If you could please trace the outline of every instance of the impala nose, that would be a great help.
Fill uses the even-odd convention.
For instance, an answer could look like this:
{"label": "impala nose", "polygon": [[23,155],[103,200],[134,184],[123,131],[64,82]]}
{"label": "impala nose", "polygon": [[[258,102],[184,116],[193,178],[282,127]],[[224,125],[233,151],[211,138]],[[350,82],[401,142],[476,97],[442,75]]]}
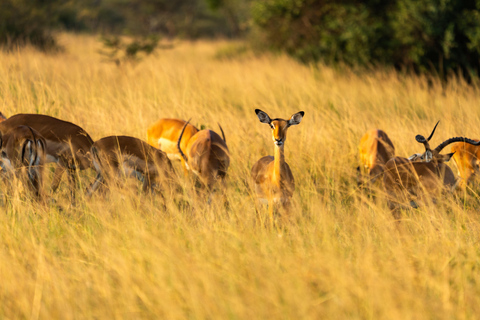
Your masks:
{"label": "impala nose", "polygon": [[275,143],[278,147],[279,146],[283,145],[283,140],[281,139],[275,139]]}

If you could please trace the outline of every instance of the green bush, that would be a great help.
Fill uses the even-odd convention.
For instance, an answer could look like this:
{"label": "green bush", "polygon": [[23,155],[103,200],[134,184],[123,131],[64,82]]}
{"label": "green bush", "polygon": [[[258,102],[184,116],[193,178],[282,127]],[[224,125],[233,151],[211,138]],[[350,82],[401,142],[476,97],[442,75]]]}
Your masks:
{"label": "green bush", "polygon": [[25,0],[0,0],[0,45],[11,49],[19,45],[23,45],[29,43],[43,50],[51,49],[56,47],[54,39],[50,32],[52,26],[56,23],[56,19],[53,8],[57,1]]}
{"label": "green bush", "polygon": [[323,0],[254,0],[252,7],[252,15],[255,23],[266,33],[269,45],[274,48],[284,50],[303,62],[322,61],[329,63],[343,62],[352,65],[361,65],[380,64],[393,65],[399,68],[407,67],[420,72],[431,71],[438,72],[441,76],[460,71],[468,77],[477,72],[480,66],[480,1],[442,0],[399,0],[385,1],[375,0],[365,1],[345,0],[341,1]]}

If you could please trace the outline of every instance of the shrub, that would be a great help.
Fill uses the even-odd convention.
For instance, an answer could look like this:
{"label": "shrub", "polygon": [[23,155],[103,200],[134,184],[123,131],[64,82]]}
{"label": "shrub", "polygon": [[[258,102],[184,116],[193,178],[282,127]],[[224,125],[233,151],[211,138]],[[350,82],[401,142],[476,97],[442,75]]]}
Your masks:
{"label": "shrub", "polygon": [[284,50],[303,62],[322,61],[329,63],[343,62],[352,65],[382,64],[393,65],[398,68],[407,67],[420,72],[434,71],[443,76],[451,72],[460,71],[468,77],[477,72],[480,66],[480,2],[453,0],[398,0],[390,1],[370,0],[365,1],[345,0],[341,1],[323,0],[257,0],[253,2],[252,11],[254,22],[266,33],[269,45],[274,48]]}
{"label": "shrub", "polygon": [[51,27],[55,24],[56,20],[53,8],[56,1],[26,0],[2,0],[0,3],[0,45],[10,49],[20,45],[31,44],[43,50],[56,48],[55,40],[50,31]]}

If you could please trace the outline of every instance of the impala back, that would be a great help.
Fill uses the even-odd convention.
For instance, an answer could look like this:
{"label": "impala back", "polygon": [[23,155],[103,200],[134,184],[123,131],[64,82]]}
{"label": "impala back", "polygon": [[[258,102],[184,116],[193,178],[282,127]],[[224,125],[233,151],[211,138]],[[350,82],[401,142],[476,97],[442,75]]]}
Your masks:
{"label": "impala back", "polygon": [[33,114],[17,114],[0,123],[0,132],[5,133],[14,128],[20,125],[26,125],[36,130],[43,136],[47,143],[46,158],[46,162],[57,162],[61,161],[65,163],[70,167],[77,167],[82,170],[91,167],[90,151],[93,141],[87,132],[80,127],[70,122],[65,121],[45,115]]}
{"label": "impala back", "polygon": [[186,155],[188,159],[188,168],[196,174],[204,185],[208,188],[212,188],[216,181],[220,179],[223,180],[225,176],[230,163],[230,157],[228,148],[224,140],[215,132],[211,130],[201,130],[191,138],[188,144]]}
{"label": "impala back", "polygon": [[93,162],[97,172],[108,175],[113,171],[118,174],[119,170],[128,176],[133,176],[139,179],[156,180],[169,186],[177,183],[174,174],[172,164],[165,153],[151,146],[145,142],[139,139],[127,136],[110,136],[101,139],[95,142],[92,147],[92,152],[94,156]]}
{"label": "impala back", "polygon": [[[186,121],[179,119],[161,119],[151,126],[147,131],[147,140],[150,145],[161,150],[166,153],[171,160],[181,160],[181,156],[177,148],[177,142],[183,127],[186,123]],[[185,153],[190,138],[196,134],[199,130],[191,124],[188,124],[184,132],[180,146]]]}
{"label": "impala back", "polygon": [[408,159],[400,157],[394,157],[386,163],[384,175],[384,186],[387,197],[389,208],[392,209],[399,207],[412,205],[414,207],[425,201],[426,197],[435,199],[442,191],[453,191],[458,181],[449,166],[442,162],[433,161],[431,162],[425,162],[411,161]]}

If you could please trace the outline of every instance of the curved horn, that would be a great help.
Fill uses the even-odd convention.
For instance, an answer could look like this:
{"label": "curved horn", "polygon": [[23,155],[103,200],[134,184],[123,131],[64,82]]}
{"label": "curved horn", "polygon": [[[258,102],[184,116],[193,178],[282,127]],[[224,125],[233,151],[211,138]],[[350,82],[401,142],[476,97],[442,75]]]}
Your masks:
{"label": "curved horn", "polygon": [[430,140],[432,137],[440,121],[440,119],[436,124],[432,132],[428,138],[427,137],[427,141],[431,141]]}
{"label": "curved horn", "polygon": [[185,129],[189,123],[191,119],[191,117],[183,127],[180,135],[177,142],[177,147],[179,151],[180,155],[181,155],[185,162],[188,162],[186,156],[181,149],[180,144],[182,137],[184,133]]}
{"label": "curved horn", "polygon": [[226,140],[224,132],[220,124],[218,123],[217,123],[221,131],[224,142],[226,143]]}
{"label": "curved horn", "polygon": [[425,137],[421,135],[417,135],[415,138],[417,142],[424,144],[426,150],[430,150],[430,147],[427,139],[425,139]]}
{"label": "curved horn", "polygon": [[421,135],[417,135],[415,138],[417,142],[421,143],[425,143],[428,141],[424,138],[425,137]]}
{"label": "curved horn", "polygon": [[436,147],[434,150],[435,151],[438,153],[444,148],[448,145],[455,142],[465,142],[476,146],[480,145],[480,141],[475,141],[468,138],[462,137],[453,137],[455,138],[451,138],[445,141]]}

